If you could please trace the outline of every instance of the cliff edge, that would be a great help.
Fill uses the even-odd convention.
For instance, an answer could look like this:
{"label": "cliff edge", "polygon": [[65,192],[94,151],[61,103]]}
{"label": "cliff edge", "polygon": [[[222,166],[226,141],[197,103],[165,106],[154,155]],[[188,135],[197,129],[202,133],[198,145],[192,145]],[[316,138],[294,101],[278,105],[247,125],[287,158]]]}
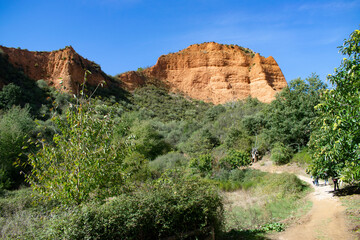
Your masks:
{"label": "cliff edge", "polygon": [[211,43],[196,44],[192,45],[185,49],[178,52],[160,56],[155,65],[142,71],[140,74],[136,72],[132,71],[124,73],[118,76],[123,83],[125,88],[131,91],[145,84],[144,76],[148,79],[155,79],[167,85],[170,91],[175,92],[179,91],[192,98],[214,103],[215,104],[220,104],[235,100],[247,98],[249,96],[260,99],[258,100],[268,103],[275,99],[275,94],[288,85],[279,66],[273,57],[265,58],[249,49],[234,45],[227,45],[210,42]]}
{"label": "cliff edge", "polygon": [[87,82],[89,85],[96,86],[102,83],[110,83],[111,79],[101,70],[100,66],[95,63],[84,58],[75,52],[75,50],[70,46],[56,51],[46,52],[31,51],[0,46],[0,50],[3,57],[7,58],[8,62],[12,64],[16,68],[23,71],[27,76],[34,80],[44,79],[48,85],[72,93],[78,93],[80,85],[84,80],[85,70],[89,70],[92,74],[87,75]]}

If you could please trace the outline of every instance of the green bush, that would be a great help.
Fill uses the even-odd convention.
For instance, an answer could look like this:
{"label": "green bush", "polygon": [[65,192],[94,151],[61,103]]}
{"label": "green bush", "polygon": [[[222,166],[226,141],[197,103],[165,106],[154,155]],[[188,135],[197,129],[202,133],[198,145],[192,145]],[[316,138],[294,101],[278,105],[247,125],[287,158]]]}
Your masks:
{"label": "green bush", "polygon": [[196,156],[200,154],[207,154],[211,152],[215,147],[219,146],[220,142],[218,138],[212,134],[210,130],[206,128],[203,128],[193,133],[189,139],[183,144],[182,144],[178,147],[184,152],[192,156]]}
{"label": "green bush", "polygon": [[20,211],[28,208],[32,206],[33,199],[31,195],[31,189],[29,188],[25,188],[15,191],[6,191],[1,195],[0,202],[0,217],[9,217],[13,214]]}
{"label": "green bush", "polygon": [[153,121],[134,121],[131,126],[129,131],[130,133],[130,138],[129,142],[134,146],[134,150],[140,153],[150,160],[154,160],[158,156],[165,154],[171,150],[171,146],[165,142],[162,136],[158,133],[153,125]]}
{"label": "green bush", "polygon": [[259,171],[259,170],[250,169],[246,168],[248,169],[234,169],[230,171],[228,171],[221,169],[217,172],[214,174],[213,178],[217,183],[220,188],[221,189],[225,191],[233,191],[238,189],[242,189],[247,190],[255,187],[259,184],[262,183],[263,179],[267,174],[267,173]]}
{"label": "green bush", "polygon": [[289,162],[292,156],[292,151],[291,149],[286,147],[281,143],[277,142],[279,143],[274,144],[274,146],[271,150],[271,159],[275,164],[280,165],[285,164]]}
{"label": "green bush", "polygon": [[[14,164],[17,160],[19,158],[19,154],[24,153],[27,151],[23,149],[24,143],[34,129],[35,128],[35,124],[30,115],[28,107],[24,108],[16,107],[14,106],[2,115],[0,115],[0,189],[6,189],[15,188],[22,184],[24,179],[20,172],[25,170],[24,168],[16,167]],[[20,158],[24,161],[23,157]]]}
{"label": "green bush", "polygon": [[188,160],[187,159],[183,154],[176,152],[169,152],[168,154],[162,155],[158,157],[154,160],[150,162],[149,163],[149,167],[150,171],[154,173],[157,177],[158,176],[165,172],[166,170],[180,168],[184,167],[188,164]]}
{"label": "green bush", "polygon": [[189,167],[195,169],[202,174],[202,176],[210,175],[212,171],[213,167],[213,156],[212,158],[211,154],[203,154],[196,158],[192,158],[189,163]]}
{"label": "green bush", "polygon": [[308,149],[307,148],[303,148],[300,152],[295,153],[291,160],[291,162],[295,162],[300,164],[302,165],[306,164],[310,164],[311,162],[311,156]]}
{"label": "green bush", "polygon": [[21,98],[22,94],[22,91],[20,87],[12,83],[8,84],[9,85],[4,86],[0,92],[0,109],[3,108],[8,109],[12,107],[14,105],[20,105]]}
{"label": "green bush", "polygon": [[155,118],[159,119],[164,122],[172,121],[189,120],[195,119],[198,120],[203,119],[205,113],[209,108],[212,105],[201,101],[191,100],[182,96],[178,94],[169,93],[165,88],[157,87],[150,84],[142,88],[138,88],[134,91],[132,100],[134,104],[138,107],[138,109],[143,111],[143,119]]}
{"label": "green bush", "polygon": [[230,170],[238,168],[238,167],[247,166],[251,164],[251,160],[250,159],[249,154],[246,153],[242,151],[230,150],[226,157],[222,158],[219,163],[220,167],[226,169]]}
{"label": "green bush", "polygon": [[52,222],[49,238],[74,239],[160,239],[170,237],[174,237],[177,239],[185,239],[189,234],[193,234],[192,238],[196,237],[201,239],[208,235],[211,229],[215,229],[216,232],[220,230],[222,225],[223,210],[221,197],[215,189],[196,179],[192,179],[178,178],[173,180],[166,177],[159,179],[155,185],[146,186],[132,194],[124,194],[110,199],[101,206],[91,204],[85,205],[64,218],[58,219]]}
{"label": "green bush", "polygon": [[230,149],[232,148],[240,150],[244,152],[246,152],[250,153],[252,148],[253,143],[251,138],[249,136],[243,129],[239,128],[232,127],[226,131],[226,137],[224,141],[226,147]]}

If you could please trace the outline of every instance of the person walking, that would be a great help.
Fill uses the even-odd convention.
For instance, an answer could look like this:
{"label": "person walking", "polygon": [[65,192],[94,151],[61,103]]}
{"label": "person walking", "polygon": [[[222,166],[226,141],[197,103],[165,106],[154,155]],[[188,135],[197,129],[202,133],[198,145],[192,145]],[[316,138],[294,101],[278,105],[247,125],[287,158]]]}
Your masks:
{"label": "person walking", "polygon": [[316,176],[314,180],[314,184],[315,186],[319,186],[319,177]]}
{"label": "person walking", "polygon": [[326,186],[328,183],[328,176],[326,172],[324,174],[324,185]]}
{"label": "person walking", "polygon": [[332,179],[334,184],[334,191],[336,191],[336,189],[339,190],[338,178],[337,177],[333,177]]}

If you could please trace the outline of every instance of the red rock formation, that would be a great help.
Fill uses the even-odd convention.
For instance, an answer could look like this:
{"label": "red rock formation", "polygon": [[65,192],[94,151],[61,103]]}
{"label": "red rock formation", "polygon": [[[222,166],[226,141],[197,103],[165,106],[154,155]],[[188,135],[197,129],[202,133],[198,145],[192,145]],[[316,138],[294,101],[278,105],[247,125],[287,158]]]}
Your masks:
{"label": "red rock formation", "polygon": [[0,50],[7,56],[9,62],[16,67],[22,69],[26,75],[35,80],[43,79],[47,82],[49,86],[53,86],[58,89],[62,89],[68,92],[77,93],[80,85],[84,80],[85,69],[90,71],[92,74],[87,75],[87,84],[95,86],[102,82],[110,83],[110,79],[106,74],[102,72],[100,66],[82,57],[78,54],[75,51],[71,46],[56,51],[48,52],[36,52],[0,46]]}
{"label": "red rock formation", "polygon": [[[168,85],[169,89],[174,92],[180,91],[192,98],[214,103],[219,104],[239,99],[243,99],[249,96],[257,98],[263,102],[271,102],[275,97],[276,93],[288,85],[279,67],[273,57],[266,58],[254,53],[250,50],[234,45],[224,45],[212,42],[210,43],[196,44],[189,47],[176,53],[160,56],[157,62],[154,66],[144,70],[142,73],[149,78],[155,78]],[[135,72],[129,72],[118,76],[130,90],[134,90],[139,82],[142,86],[144,83]]]}
{"label": "red rock formation", "polygon": [[141,73],[133,71],[130,71],[126,72],[117,76],[120,80],[121,78],[122,85],[124,88],[130,91],[134,91],[137,88],[144,86],[146,83],[146,77],[144,77]]}

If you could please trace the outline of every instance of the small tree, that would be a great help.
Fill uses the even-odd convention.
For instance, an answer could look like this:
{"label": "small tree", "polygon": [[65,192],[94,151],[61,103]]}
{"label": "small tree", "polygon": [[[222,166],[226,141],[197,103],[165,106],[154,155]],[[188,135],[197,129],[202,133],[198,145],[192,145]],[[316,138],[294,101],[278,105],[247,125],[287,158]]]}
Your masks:
{"label": "small tree", "polygon": [[275,164],[280,165],[288,163],[290,159],[292,156],[292,150],[288,147],[284,146],[282,143],[278,142],[274,144],[274,146],[271,151],[271,159]]}
{"label": "small tree", "polygon": [[101,199],[117,194],[121,191],[125,182],[130,175],[126,171],[129,164],[123,165],[124,159],[132,150],[126,143],[116,142],[113,141],[112,134],[115,124],[111,112],[101,118],[96,116],[97,113],[93,105],[86,101],[82,101],[80,105],[67,110],[64,119],[59,116],[52,118],[59,131],[53,138],[53,143],[49,143],[44,140],[37,144],[42,148],[36,153],[29,155],[29,162],[32,168],[32,173],[26,177],[34,189],[39,192],[43,197],[48,198],[56,199],[65,204],[79,204],[92,198]]}
{"label": "small tree", "polygon": [[226,156],[220,160],[220,167],[230,170],[238,168],[238,167],[247,166],[251,164],[251,160],[249,156],[249,155],[242,151],[232,150],[230,150]]}

